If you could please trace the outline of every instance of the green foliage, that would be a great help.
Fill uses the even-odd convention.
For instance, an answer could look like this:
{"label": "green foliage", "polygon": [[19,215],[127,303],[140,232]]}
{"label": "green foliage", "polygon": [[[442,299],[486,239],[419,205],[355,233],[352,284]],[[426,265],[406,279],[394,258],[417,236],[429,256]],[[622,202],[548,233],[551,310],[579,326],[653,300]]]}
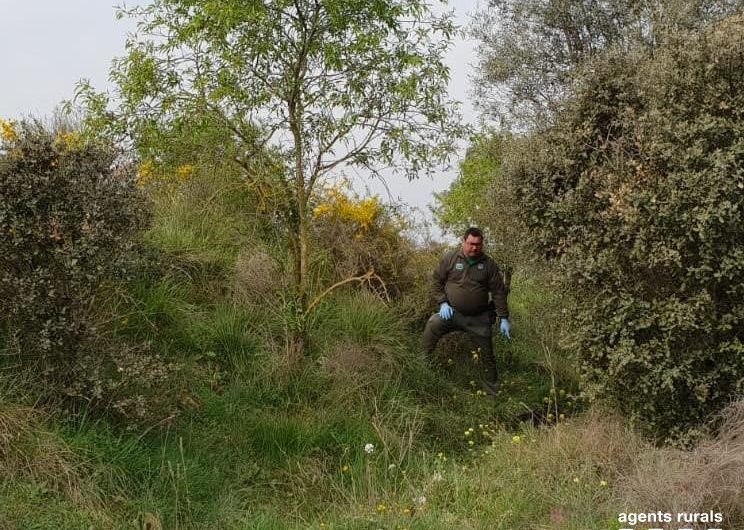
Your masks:
{"label": "green foliage", "polygon": [[105,282],[130,275],[137,234],[148,223],[148,210],[135,188],[132,168],[112,146],[86,140],[77,132],[63,128],[52,132],[37,122],[22,122],[17,126],[13,137],[7,137],[0,152],[0,296],[4,301],[0,310],[0,320],[7,333],[6,361],[37,374],[36,387],[46,395],[81,394],[91,400],[101,396],[99,372],[104,361],[95,357],[93,343],[103,336],[95,328],[96,298]]}
{"label": "green foliage", "polygon": [[[323,177],[343,166],[358,166],[373,173],[392,164],[409,178],[430,170],[454,151],[454,141],[461,133],[455,106],[446,100],[448,70],[443,60],[455,29],[449,15],[434,16],[427,3],[420,0],[339,1],[308,3],[223,1],[218,3],[202,0],[187,4],[173,0],[159,0],[126,12],[138,19],[138,34],[128,44],[128,55],[116,61],[112,73],[121,101],[118,116],[142,155],[164,143],[189,144],[180,140],[183,132],[196,131],[193,142],[218,140],[220,156],[236,166],[239,174],[268,205],[265,214],[280,227],[291,256],[290,284],[298,313],[294,342],[300,350],[304,349],[312,302],[311,218],[310,203]],[[101,98],[84,85],[80,94],[92,110],[101,112]],[[101,127],[94,115],[91,123]]]}
{"label": "green foliage", "polygon": [[512,157],[505,171],[519,187],[521,203],[532,237],[546,255],[557,258],[568,282],[561,288],[576,298],[574,340],[592,394],[614,400],[633,419],[661,438],[679,438],[743,390],[744,256],[741,249],[744,178],[740,164],[744,131],[742,92],[733,88],[744,82],[742,17],[733,17],[701,33],[682,34],[653,54],[611,54],[595,64],[576,97],[569,101],[554,127],[523,142],[521,156]]}
{"label": "green foliage", "polygon": [[556,1],[538,0],[491,0],[485,9],[476,14],[470,30],[480,42],[476,87],[477,100],[481,107],[490,117],[500,120],[501,124],[519,129],[541,127],[559,109],[564,98],[573,92],[576,75],[586,68],[591,72],[591,61],[607,51],[628,52],[639,46],[653,48],[661,45],[678,32],[702,27],[709,22],[739,11],[742,7],[741,0],[623,0],[588,2],[581,0]]}
{"label": "green foliage", "polygon": [[540,268],[534,261],[529,242],[529,238],[525,237],[526,228],[519,214],[519,204],[516,199],[516,184],[503,175],[502,162],[508,155],[514,140],[507,135],[483,134],[472,139],[471,144],[460,167],[460,174],[447,191],[436,196],[436,205],[433,211],[439,222],[448,232],[460,239],[468,226],[477,226],[484,230],[487,243],[486,252],[496,260],[504,274],[507,287],[514,271],[528,267],[534,270]]}
{"label": "green foliage", "polygon": [[439,223],[443,228],[456,237],[461,237],[469,226],[486,226],[487,215],[492,209],[487,193],[490,183],[497,178],[501,163],[501,142],[498,137],[482,135],[472,139],[464,160],[461,162],[459,175],[446,191],[436,195],[436,204],[434,212]]}

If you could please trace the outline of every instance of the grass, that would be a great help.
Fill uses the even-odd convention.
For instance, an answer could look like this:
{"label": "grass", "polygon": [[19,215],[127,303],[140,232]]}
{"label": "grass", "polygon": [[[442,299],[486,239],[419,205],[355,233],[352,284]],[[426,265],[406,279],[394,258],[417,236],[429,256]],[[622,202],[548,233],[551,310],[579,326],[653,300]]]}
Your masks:
{"label": "grass", "polygon": [[[34,404],[23,404],[10,377],[0,373],[0,528],[335,529],[617,529],[617,514],[628,506],[659,503],[659,494],[700,511],[719,502],[731,515],[730,525],[744,518],[741,501],[733,492],[716,488],[716,475],[736,485],[744,465],[737,456],[739,415],[732,415],[730,436],[701,448],[698,453],[666,452],[650,446],[611,414],[588,410],[582,399],[570,353],[559,347],[561,300],[533,278],[517,277],[510,297],[514,341],[495,340],[501,386],[496,398],[483,397],[472,384],[478,366],[462,337],[450,336],[440,344],[434,370],[420,352],[420,326],[410,328],[392,306],[358,290],[341,291],[323,301],[316,314],[307,357],[299,361],[286,354],[284,341],[291,316],[284,314],[269,251],[258,245],[248,254],[240,252],[247,232],[230,204],[213,210],[196,208],[190,197],[178,196],[161,204],[150,240],[167,252],[163,269],[142,275],[107,302],[118,340],[147,343],[166,360],[185,366],[179,383],[155,390],[175,394],[180,413],[175,421],[129,428],[95,415],[64,416]],[[671,470],[702,478],[711,495],[695,489]],[[646,474],[660,477],[658,482],[641,480]],[[662,488],[664,477],[677,477]]]}
{"label": "grass", "polygon": [[[8,511],[9,524],[24,526],[34,517],[39,528],[60,528],[125,526],[150,516],[165,528],[344,528],[411,527],[416,528],[475,527],[500,517],[510,525],[535,519],[543,504],[519,496],[534,479],[511,470],[511,430],[526,427],[519,418],[524,404],[536,411],[551,385],[546,373],[516,340],[511,364],[503,363],[504,398],[493,401],[477,395],[460,373],[432,372],[417,347],[419,338],[392,314],[389,307],[370,295],[349,291],[327,300],[319,310],[311,339],[312,352],[305,362],[288,365],[272,346],[265,329],[280,330],[276,311],[256,315],[256,307],[236,305],[218,291],[205,291],[196,273],[183,274],[184,267],[171,267],[164,275],[137,279],[114,306],[120,336],[132,340],[149,340],[164,357],[190,363],[199,378],[189,394],[192,401],[172,428],[129,432],[84,416],[61,423],[52,417],[47,420],[72,456],[84,462],[82,480],[101,501],[101,510],[76,506],[69,492],[55,490],[45,494],[54,498],[43,508],[34,487],[44,487],[37,475],[4,482],[9,500],[17,509]],[[462,432],[481,423],[491,424],[489,435],[465,439]],[[507,456],[484,475],[485,450]],[[77,518],[56,518],[59,511],[72,505]],[[520,485],[511,492],[493,487],[504,482]],[[376,447],[371,455],[363,449],[369,442]],[[520,402],[512,411],[510,400]]]}
{"label": "grass", "polygon": [[[313,339],[315,361],[298,370],[277,371],[260,351],[261,336],[252,329],[250,315],[228,304],[210,306],[210,312],[192,301],[188,286],[168,277],[151,288],[135,287],[135,305],[143,315],[135,330],[155,332],[163,350],[193,348],[204,353],[204,360],[225,359],[228,367],[242,365],[217,393],[205,388],[198,397],[199,407],[185,415],[175,430],[141,437],[120,434],[94,422],[67,435],[80,453],[91,455],[93,469],[109,469],[96,475],[102,491],[128,499],[118,507],[121,519],[130,520],[154,512],[166,527],[198,528],[207,525],[280,528],[335,525],[341,528],[366,528],[382,523],[393,525],[412,523],[417,528],[442,528],[449,525],[428,507],[415,505],[422,496],[441,505],[457,523],[470,524],[465,513],[475,509],[490,521],[500,509],[498,504],[487,509],[480,503],[498,493],[499,502],[513,513],[504,524],[535,518],[536,502],[516,499],[532,478],[494,466],[500,481],[525,483],[514,491],[492,491],[485,477],[472,477],[485,448],[501,443],[511,450],[511,434],[476,436],[472,447],[462,434],[470,425],[498,420],[505,425],[518,425],[505,404],[521,395],[522,383],[535,381],[535,408],[548,385],[545,372],[535,371],[532,360],[515,351],[515,360],[504,370],[504,402],[478,397],[464,380],[450,375],[431,373],[416,352],[417,337],[411,337],[404,324],[389,317],[387,306],[365,295],[343,294],[320,310]],[[370,456],[362,448],[372,442],[377,450]],[[276,514],[267,505],[284,507]],[[445,460],[436,456],[439,452],[451,455]],[[330,513],[322,506],[339,506]],[[442,475],[442,485],[431,478]]]}

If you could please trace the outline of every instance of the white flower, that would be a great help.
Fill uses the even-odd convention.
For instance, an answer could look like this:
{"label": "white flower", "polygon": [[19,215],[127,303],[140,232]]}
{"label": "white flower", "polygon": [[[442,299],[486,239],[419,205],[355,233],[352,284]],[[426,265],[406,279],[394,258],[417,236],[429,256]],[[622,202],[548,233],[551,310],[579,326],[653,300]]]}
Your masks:
{"label": "white flower", "polygon": [[416,498],[416,504],[422,506],[427,503],[427,499],[424,495],[420,495],[420,496]]}
{"label": "white flower", "polygon": [[364,449],[367,454],[371,454],[374,452],[375,448],[375,446],[371,443],[367,443],[364,447]]}
{"label": "white flower", "polygon": [[437,472],[433,475],[433,481],[435,482],[439,482],[443,480],[443,477],[441,473]]}

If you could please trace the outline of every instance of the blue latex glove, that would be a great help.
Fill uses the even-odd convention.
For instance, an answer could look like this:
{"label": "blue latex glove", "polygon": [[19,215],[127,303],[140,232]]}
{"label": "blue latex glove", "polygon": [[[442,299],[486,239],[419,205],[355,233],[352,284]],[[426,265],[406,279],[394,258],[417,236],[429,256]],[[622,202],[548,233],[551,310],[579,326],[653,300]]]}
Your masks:
{"label": "blue latex glove", "polygon": [[507,318],[501,318],[500,325],[500,331],[503,336],[508,339],[511,339],[511,327],[509,322]]}
{"label": "blue latex glove", "polygon": [[439,315],[442,320],[447,320],[451,319],[454,313],[454,309],[446,302],[445,302],[440,305]]}

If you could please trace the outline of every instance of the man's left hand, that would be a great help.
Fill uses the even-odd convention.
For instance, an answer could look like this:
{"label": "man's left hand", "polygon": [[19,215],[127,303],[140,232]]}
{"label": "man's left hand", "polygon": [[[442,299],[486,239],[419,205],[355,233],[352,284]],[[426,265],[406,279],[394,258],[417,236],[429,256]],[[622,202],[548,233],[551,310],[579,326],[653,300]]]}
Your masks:
{"label": "man's left hand", "polygon": [[500,325],[500,331],[503,336],[508,339],[511,339],[511,327],[508,319],[506,318],[501,318]]}

